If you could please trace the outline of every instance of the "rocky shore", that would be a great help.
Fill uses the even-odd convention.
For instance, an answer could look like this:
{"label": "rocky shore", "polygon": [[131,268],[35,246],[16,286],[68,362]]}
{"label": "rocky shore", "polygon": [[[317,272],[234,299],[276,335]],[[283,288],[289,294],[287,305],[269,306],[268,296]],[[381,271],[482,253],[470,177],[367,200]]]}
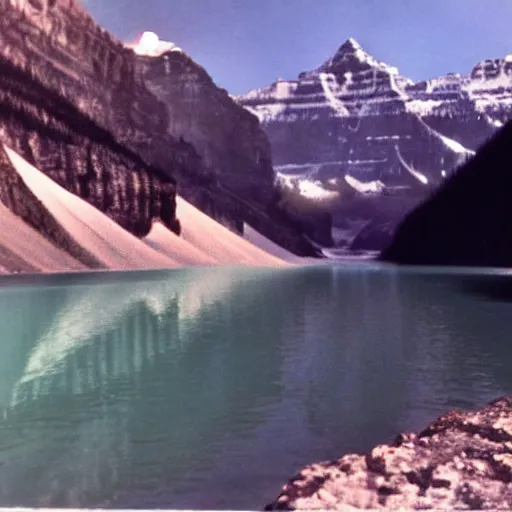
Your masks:
{"label": "rocky shore", "polygon": [[483,409],[473,412],[456,410],[440,417],[419,434],[400,434],[392,444],[376,446],[370,453],[364,455],[350,454],[334,461],[314,464],[305,468],[283,488],[279,497],[264,510],[327,510],[375,509],[412,510],[422,509],[451,510],[488,509],[499,510],[512,509],[512,395],[495,400]]}

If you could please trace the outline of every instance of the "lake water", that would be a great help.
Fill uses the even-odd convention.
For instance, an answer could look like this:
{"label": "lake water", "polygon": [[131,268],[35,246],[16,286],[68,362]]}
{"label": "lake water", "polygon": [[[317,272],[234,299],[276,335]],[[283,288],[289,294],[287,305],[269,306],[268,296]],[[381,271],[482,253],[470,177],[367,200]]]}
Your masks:
{"label": "lake water", "polygon": [[45,277],[36,280],[3,280],[0,289],[0,506],[155,508],[262,509],[301,466],[391,441],[399,431],[418,430],[450,408],[479,406],[512,390],[512,302],[508,301],[510,277],[463,271],[438,272],[403,270],[363,263],[286,269],[192,269],[161,272]]}

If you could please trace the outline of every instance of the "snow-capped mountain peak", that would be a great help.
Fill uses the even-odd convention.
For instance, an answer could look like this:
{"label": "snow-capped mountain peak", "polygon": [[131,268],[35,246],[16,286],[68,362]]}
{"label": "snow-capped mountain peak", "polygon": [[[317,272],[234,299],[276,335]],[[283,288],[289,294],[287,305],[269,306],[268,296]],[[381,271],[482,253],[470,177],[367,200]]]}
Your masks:
{"label": "snow-capped mountain peak", "polygon": [[[416,83],[401,75],[397,68],[382,62],[366,51],[356,39],[350,37],[340,46],[335,54],[316,69],[301,73],[296,80],[278,81],[266,88],[252,91],[236,99],[257,116],[266,128],[273,146],[273,157],[276,168],[286,168],[287,172],[299,174],[311,171],[313,178],[327,179],[348,176],[344,181],[359,193],[366,193],[368,182],[372,193],[376,183],[381,182],[387,187],[409,187],[418,193],[443,181],[448,173],[474,154],[474,150],[503,122],[501,111],[510,101],[512,89],[512,63],[507,65],[503,59],[482,62],[475,69],[472,80],[458,74],[451,74],[435,79]],[[486,112],[495,98],[497,112]]]}
{"label": "snow-capped mountain peak", "polygon": [[141,36],[139,40],[134,44],[125,45],[130,48],[138,55],[153,57],[157,57],[169,52],[177,51],[182,53],[182,49],[172,42],[162,41],[156,33],[150,31],[146,31]]}
{"label": "snow-capped mountain peak", "polygon": [[364,51],[361,45],[357,40],[352,37],[350,37],[342,44],[338,52],[347,52]]}
{"label": "snow-capped mountain peak", "polygon": [[333,57],[329,59],[317,70],[323,72],[332,72],[336,73],[357,70],[364,68],[368,69],[370,68],[383,70],[393,75],[398,75],[399,71],[396,67],[390,66],[380,61],[367,52],[356,39],[349,37],[339,48]]}

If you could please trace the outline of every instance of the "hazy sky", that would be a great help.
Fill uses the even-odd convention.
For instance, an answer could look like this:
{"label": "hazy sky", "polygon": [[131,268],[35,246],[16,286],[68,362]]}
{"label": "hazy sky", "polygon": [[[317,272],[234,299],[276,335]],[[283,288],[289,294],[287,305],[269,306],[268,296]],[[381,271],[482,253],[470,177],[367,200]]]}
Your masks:
{"label": "hazy sky", "polygon": [[205,68],[219,85],[235,95],[271,83],[279,77],[293,79],[302,71],[313,69],[334,53],[347,37],[354,37],[375,57],[398,67],[403,74],[413,79],[427,78],[450,72],[468,72],[479,59],[500,57],[512,52],[512,34],[510,27],[512,16],[512,0],[82,0],[99,23],[123,41],[134,40],[144,30],[154,31],[163,39],[175,42]]}

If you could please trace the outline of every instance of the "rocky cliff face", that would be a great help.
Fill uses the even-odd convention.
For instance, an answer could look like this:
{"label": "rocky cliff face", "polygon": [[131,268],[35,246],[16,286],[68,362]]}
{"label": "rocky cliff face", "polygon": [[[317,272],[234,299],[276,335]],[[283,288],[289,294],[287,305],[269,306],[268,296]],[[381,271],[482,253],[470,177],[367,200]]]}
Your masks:
{"label": "rocky cliff face", "polygon": [[512,267],[512,238],[509,227],[509,220],[512,215],[512,205],[509,192],[512,187],[512,121],[509,121],[494,137],[479,150],[474,158],[449,178],[444,185],[425,202],[412,211],[399,226],[390,244],[381,254],[380,258],[385,261],[407,264],[504,267]]}
{"label": "rocky cliff face", "polygon": [[[300,74],[296,80],[280,80],[267,88],[253,91],[235,99],[259,117],[270,139],[275,164],[285,188],[298,187],[303,198],[321,204],[335,215],[334,223],[341,235],[345,231],[344,245],[350,245],[361,229],[367,228],[369,222],[395,226],[406,212],[438,187],[453,170],[465,162],[512,114],[512,60],[508,58],[479,63],[468,77],[454,74],[432,80],[416,83],[402,76],[397,69],[379,61],[369,54],[354,40],[350,39],[341,46],[335,56],[313,71]],[[376,237],[372,249],[382,248],[385,237]]]}
{"label": "rocky cliff face", "polygon": [[[176,139],[188,142],[195,147],[202,158],[204,171],[200,181],[189,173],[177,174],[181,194],[197,206],[237,231],[242,233],[244,220],[274,241],[304,255],[313,254],[303,241],[298,245],[292,241],[289,232],[303,231],[316,241],[328,246],[332,244],[330,218],[320,214],[309,216],[294,215],[293,210],[283,208],[272,163],[270,146],[257,118],[235,103],[224,90],[218,88],[203,68],[198,65],[182,51],[174,50],[150,55],[137,55],[136,68],[139,78],[168,110],[167,131]],[[274,225],[276,222],[282,226],[278,231]]]}
{"label": "rocky cliff face", "polygon": [[150,135],[159,136],[165,135],[166,110],[158,107],[159,103],[135,76],[135,55],[116,41],[105,31],[99,28],[75,0],[0,0],[1,49],[0,54],[22,70],[30,72],[40,83],[74,104],[79,110],[122,141],[127,140],[134,145],[151,142]]}
{"label": "rocky cliff face", "polygon": [[[27,71],[22,71],[4,58],[0,56],[0,139],[69,191],[85,199],[129,231],[141,237],[148,233],[154,218],[159,218],[171,229],[179,234],[179,224],[175,216],[176,182],[160,169],[148,165],[138,155],[115,140],[110,133],[93,122],[71,104],[52,91],[43,86]],[[17,207],[13,201],[11,209]]]}
{"label": "rocky cliff face", "polygon": [[244,109],[234,103],[225,90],[217,88],[207,72],[184,53],[180,51],[171,51],[158,56],[147,56],[139,55],[136,60],[136,70],[140,79],[161,103],[167,107],[168,115],[166,129],[173,137],[190,142],[202,156],[204,164],[209,173],[221,179],[223,184],[235,193],[249,200],[253,200],[264,205],[271,204],[275,197],[275,177],[272,165],[269,142],[256,118]]}
{"label": "rocky cliff face", "polygon": [[476,510],[510,510],[512,503],[512,397],[504,397],[493,402],[481,410],[472,412],[453,411],[441,417],[419,434],[400,434],[393,444],[377,446],[367,455],[350,454],[331,462],[316,464],[305,468],[285,487],[277,500],[268,506],[266,510],[359,510],[363,509],[398,510]]}
{"label": "rocky cliff face", "polygon": [[[14,146],[21,155],[70,190],[101,208],[110,205],[107,212],[126,227],[138,234],[146,233],[146,226],[130,227],[134,216],[126,213],[130,210],[127,190],[137,189],[145,193],[144,208],[150,208],[152,217],[160,215],[171,228],[178,229],[174,215],[175,178],[183,196],[204,211],[234,229],[240,230],[245,220],[278,243],[297,253],[311,255],[316,251],[302,235],[302,226],[279,209],[278,196],[274,187],[267,141],[257,122],[212,83],[206,73],[189,59],[184,62],[174,62],[175,82],[167,80],[165,73],[172,54],[152,59],[139,56],[113,39],[107,32],[99,28],[75,0],[0,0],[0,57],[22,73],[26,73],[45,90],[56,95],[40,120],[45,124],[47,115],[59,117],[54,109],[59,101],[66,101],[77,111],[72,115],[87,117],[89,133],[79,135],[99,139],[105,145],[118,144],[118,153],[123,155],[123,163],[113,165],[96,149],[87,150],[81,138],[80,145],[67,140],[73,147],[56,151],[46,139],[39,139],[34,129],[32,146],[14,140],[25,126],[4,124],[4,141]],[[90,183],[95,182],[98,190],[85,192],[69,176],[87,175]],[[100,183],[112,179],[111,193],[117,194],[114,207],[102,195]],[[75,166],[87,166],[86,162],[95,162],[109,178],[100,178],[98,173],[76,170]],[[124,167],[128,166],[141,180],[140,186],[124,183]],[[165,83],[175,92],[182,90],[182,94],[173,101],[160,87]],[[202,119],[195,120],[199,105],[204,109],[210,100],[213,104]],[[238,136],[232,132],[238,122],[243,129]],[[15,104],[22,105],[27,99],[19,97]],[[79,122],[70,130],[80,132]],[[227,149],[223,146],[229,139],[232,145]],[[205,89],[200,87],[201,80],[206,83]],[[157,75],[164,72],[163,82]]]}
{"label": "rocky cliff face", "polygon": [[200,160],[191,146],[168,139],[174,165],[170,168],[152,166],[137,149],[150,143],[150,133],[142,130],[147,116],[150,130],[161,133],[158,128],[166,118],[164,113],[154,117],[142,114],[143,108],[158,107],[158,102],[141,84],[137,84],[134,68],[134,58],[95,25],[86,13],[73,1],[41,2],[0,0],[0,139],[66,189],[83,198],[108,215],[126,229],[139,236],[147,234],[154,218],[159,218],[175,232],[179,232],[179,224],[175,216],[176,183],[172,176],[174,168],[200,165]]}

